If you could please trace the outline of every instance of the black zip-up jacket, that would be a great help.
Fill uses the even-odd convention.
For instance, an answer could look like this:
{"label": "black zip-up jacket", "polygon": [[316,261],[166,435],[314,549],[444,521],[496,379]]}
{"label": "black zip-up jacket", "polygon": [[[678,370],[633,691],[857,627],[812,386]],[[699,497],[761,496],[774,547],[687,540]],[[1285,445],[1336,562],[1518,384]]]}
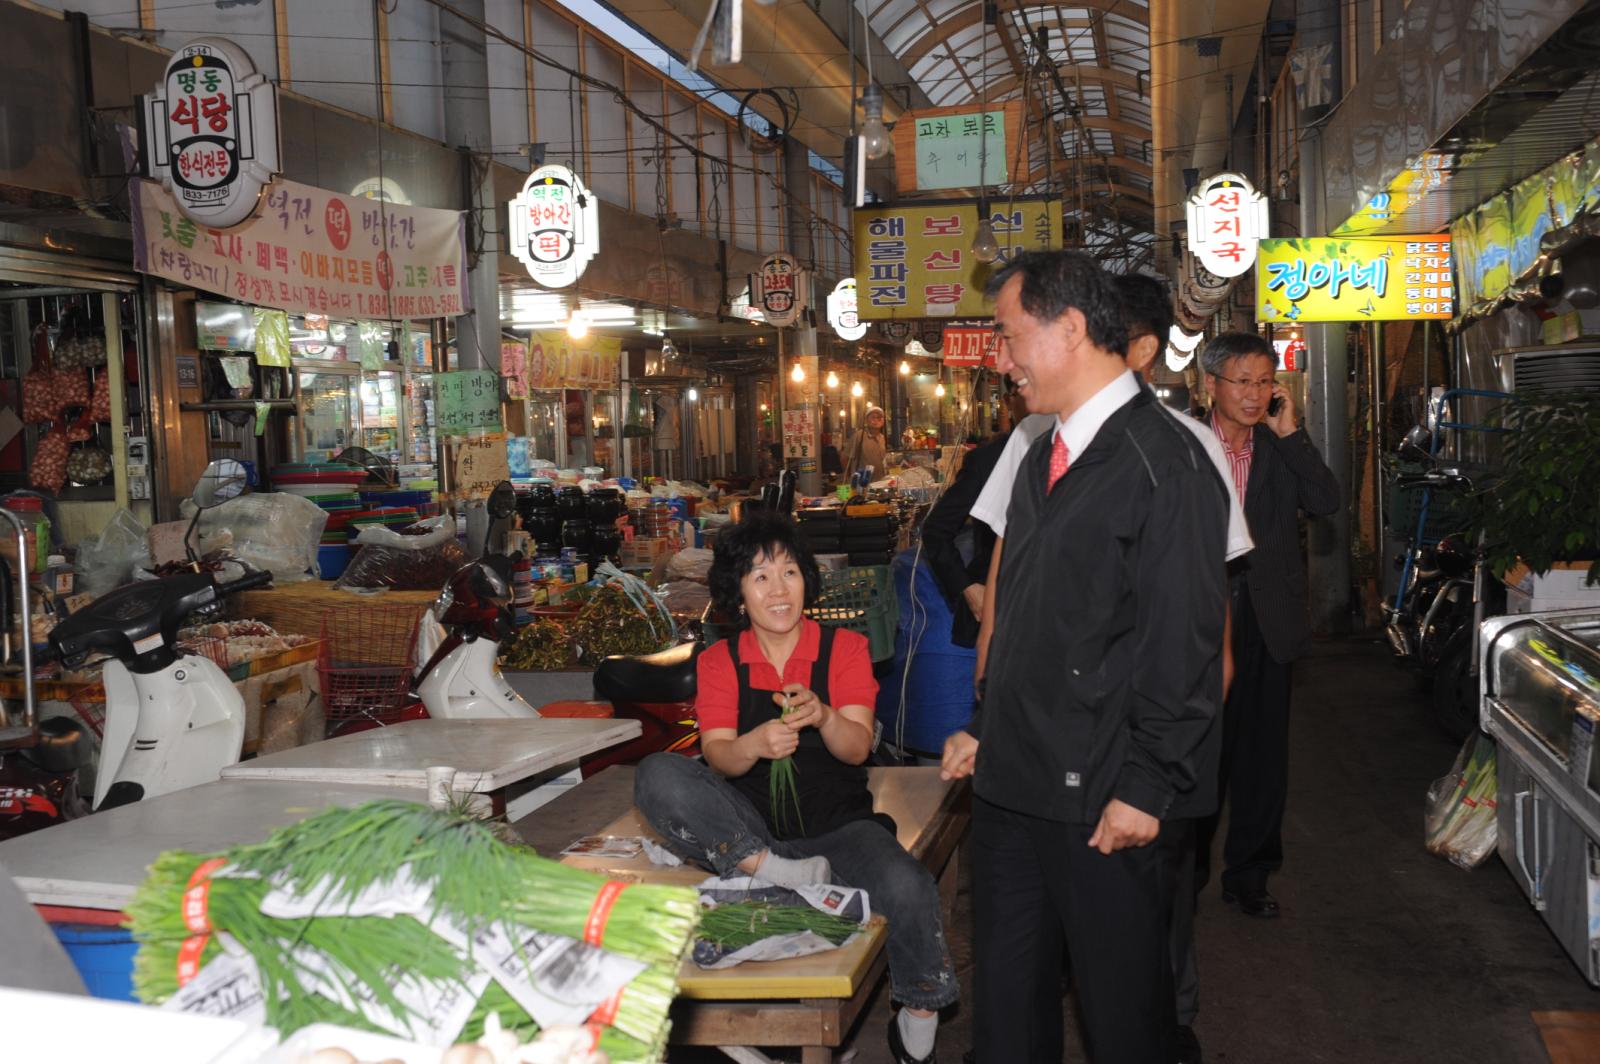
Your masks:
{"label": "black zip-up jacket", "polygon": [[985,698],[969,729],[980,740],[975,783],[978,795],[1002,807],[1065,823],[1093,825],[1113,797],[1164,820],[1178,795],[1190,795],[1202,780],[1196,756],[1218,710],[1226,584],[1224,553],[1228,498],[1214,466],[1195,437],[1158,408],[1147,386],[1108,419],[1047,496],[1045,489],[1053,433],[1045,433],[1031,447],[1019,471],[1008,513],[1006,539],[998,581],[996,627],[989,653]]}

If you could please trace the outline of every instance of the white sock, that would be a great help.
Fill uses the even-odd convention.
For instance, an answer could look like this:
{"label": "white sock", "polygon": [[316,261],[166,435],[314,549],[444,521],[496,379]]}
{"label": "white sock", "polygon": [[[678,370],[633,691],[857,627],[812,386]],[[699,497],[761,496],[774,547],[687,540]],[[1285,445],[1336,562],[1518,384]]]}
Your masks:
{"label": "white sock", "polygon": [[831,868],[827,859],[822,856],[800,859],[782,858],[769,850],[754,872],[759,877],[779,886],[790,887],[829,883],[831,878]]}
{"label": "white sock", "polygon": [[925,1059],[933,1052],[939,1019],[937,1012],[924,1016],[914,1015],[910,1009],[903,1008],[898,1011],[896,1021],[899,1026],[902,1044],[911,1056],[918,1059]]}

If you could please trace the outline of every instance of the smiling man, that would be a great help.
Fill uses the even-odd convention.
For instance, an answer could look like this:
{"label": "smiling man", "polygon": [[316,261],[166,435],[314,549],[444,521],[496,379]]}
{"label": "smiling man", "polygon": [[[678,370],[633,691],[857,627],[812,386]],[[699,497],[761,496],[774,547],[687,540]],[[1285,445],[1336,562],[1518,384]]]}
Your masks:
{"label": "smiling man", "polygon": [[1008,513],[982,707],[967,731],[952,737],[943,760],[947,776],[976,775],[972,840],[977,1004],[975,1043],[979,1062],[1039,1060],[1039,1032],[1030,1021],[1040,974],[1051,967],[1037,955],[1059,939],[1038,931],[1051,922],[1066,932],[1091,1060],[1167,1064],[1173,1059],[1173,989],[1166,934],[1171,870],[1153,843],[1176,800],[1197,785],[1196,755],[1214,715],[1220,682],[1227,493],[1199,441],[1164,412],[1122,360],[1128,335],[1113,280],[1080,252],[1023,253],[994,275],[999,369],[1014,379],[1030,411],[1051,415],[1056,424],[1032,444],[1017,474]]}

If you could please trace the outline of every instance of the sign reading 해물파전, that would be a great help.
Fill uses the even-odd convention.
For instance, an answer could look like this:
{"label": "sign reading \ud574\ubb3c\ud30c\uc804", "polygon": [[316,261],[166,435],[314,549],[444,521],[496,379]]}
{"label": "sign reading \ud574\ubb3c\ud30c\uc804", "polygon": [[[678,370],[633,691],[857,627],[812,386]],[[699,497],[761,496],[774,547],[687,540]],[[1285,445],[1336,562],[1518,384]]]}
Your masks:
{"label": "sign reading \ud574\ubb3c\ud30c\uc804", "polygon": [[1444,235],[1345,238],[1323,237],[1261,241],[1256,273],[1256,307],[1258,320],[1270,322],[1325,322],[1451,319],[1455,307],[1450,238]]}

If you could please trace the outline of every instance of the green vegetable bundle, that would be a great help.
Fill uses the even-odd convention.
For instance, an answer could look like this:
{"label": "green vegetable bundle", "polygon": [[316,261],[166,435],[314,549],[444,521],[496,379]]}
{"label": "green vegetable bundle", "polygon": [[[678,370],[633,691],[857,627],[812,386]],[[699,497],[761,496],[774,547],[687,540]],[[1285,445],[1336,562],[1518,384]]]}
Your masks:
{"label": "green vegetable bundle", "polygon": [[596,664],[607,656],[621,654],[646,654],[665,649],[671,645],[673,632],[663,632],[629,597],[625,589],[615,582],[599,589],[569,624],[568,631],[574,643],[579,647],[582,660],[589,664]]}
{"label": "green vegetable bundle", "polygon": [[[313,1022],[334,1022],[366,1029],[373,1025],[329,998],[308,991],[308,957],[326,969],[325,980],[341,987],[351,999],[369,998],[397,1017],[408,1017],[391,983],[409,978],[438,985],[467,983],[477,967],[427,926],[442,916],[470,935],[492,923],[505,923],[576,938],[648,966],[596,1014],[609,1057],[616,1062],[658,1060],[664,1050],[678,964],[690,945],[700,911],[693,889],[612,882],[501,841],[490,827],[465,815],[398,801],[380,801],[348,809],[332,809],[213,859],[176,850],[160,856],[127,911],[140,948],[135,964],[135,988],[143,1001],[161,1003],[178,990],[180,964],[195,972],[220,951],[213,930],[229,934],[256,960],[270,1024],[287,1033]],[[283,920],[261,914],[261,900],[275,886],[315,900],[319,907],[338,909],[370,887],[394,881],[401,874],[432,889],[429,912],[412,916],[314,916]],[[507,1027],[529,1031],[535,1021],[492,980],[465,1028],[469,1038],[493,1010]],[[196,914],[196,887],[204,887],[203,905]]]}
{"label": "green vegetable bundle", "polygon": [[[791,807],[800,832],[805,832],[800,808],[797,776],[798,770],[792,756],[773,759],[769,773],[769,796],[772,814],[772,825],[782,831],[788,831],[788,812]],[[792,711],[786,695],[780,719],[787,719]]]}
{"label": "green vegetable bundle", "polygon": [[514,669],[548,671],[563,669],[572,663],[573,654],[568,635],[561,625],[549,619],[538,619],[520,629],[504,651],[504,666]]}
{"label": "green vegetable bundle", "polygon": [[754,901],[723,904],[705,911],[696,938],[711,943],[724,952],[731,952],[771,937],[811,931],[838,947],[861,929],[859,923],[807,906],[783,906]]}

